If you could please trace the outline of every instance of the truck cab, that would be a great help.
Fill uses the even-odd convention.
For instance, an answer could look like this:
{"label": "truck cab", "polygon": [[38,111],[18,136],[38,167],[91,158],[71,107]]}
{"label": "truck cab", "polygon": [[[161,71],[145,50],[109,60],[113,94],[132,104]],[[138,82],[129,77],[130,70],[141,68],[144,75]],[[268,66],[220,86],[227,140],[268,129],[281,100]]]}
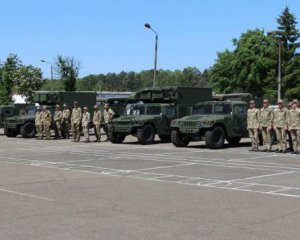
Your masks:
{"label": "truck cab", "polygon": [[177,119],[172,121],[171,126],[172,131],[171,136],[171,140],[176,147],[184,147],[188,145],[190,141],[200,141],[204,140],[207,146],[214,149],[224,147],[225,138],[232,145],[238,144],[242,137],[248,137],[247,124],[247,112],[248,106],[246,101],[209,101],[207,102],[202,102],[196,105],[193,109],[193,113],[192,115]]}

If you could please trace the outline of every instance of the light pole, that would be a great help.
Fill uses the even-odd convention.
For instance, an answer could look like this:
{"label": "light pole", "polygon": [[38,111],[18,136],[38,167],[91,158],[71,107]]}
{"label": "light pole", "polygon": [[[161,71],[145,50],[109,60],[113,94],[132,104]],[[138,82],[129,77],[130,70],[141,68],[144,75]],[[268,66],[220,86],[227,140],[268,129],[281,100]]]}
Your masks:
{"label": "light pole", "polygon": [[158,37],[158,33],[151,27],[149,23],[145,23],[144,26],[149,29],[153,31],[155,34],[156,35],[155,40],[155,49],[154,64],[154,70],[153,83],[153,87],[157,86],[156,85],[156,80],[157,64],[157,53]]}
{"label": "light pole", "polygon": [[51,68],[51,83],[50,86],[52,92],[53,90],[53,64],[50,62],[43,60],[39,60],[42,62],[48,64],[50,64]]}

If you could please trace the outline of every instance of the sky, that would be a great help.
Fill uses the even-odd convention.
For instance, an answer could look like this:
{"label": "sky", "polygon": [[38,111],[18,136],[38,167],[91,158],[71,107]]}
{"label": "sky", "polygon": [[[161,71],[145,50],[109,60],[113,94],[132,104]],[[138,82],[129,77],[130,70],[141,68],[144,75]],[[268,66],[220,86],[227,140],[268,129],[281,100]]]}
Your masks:
{"label": "sky", "polygon": [[144,23],[149,23],[159,33],[158,48],[158,68],[168,70],[182,69],[189,66],[197,67],[202,71],[214,64],[218,51],[223,51],[227,48],[232,49],[232,39],[237,38],[245,31],[257,28],[269,31],[276,29],[277,25],[276,19],[287,5],[300,22],[300,0],[294,0],[168,0],[36,0],[0,0],[0,58],[2,63],[10,53],[17,54],[24,64],[30,64],[41,68],[45,77],[50,77],[50,65],[40,62],[41,58],[49,62],[55,62],[55,58],[59,55],[74,57],[80,62],[80,77],[92,74],[126,71],[139,71],[153,68],[155,35],[148,29],[144,27]]}

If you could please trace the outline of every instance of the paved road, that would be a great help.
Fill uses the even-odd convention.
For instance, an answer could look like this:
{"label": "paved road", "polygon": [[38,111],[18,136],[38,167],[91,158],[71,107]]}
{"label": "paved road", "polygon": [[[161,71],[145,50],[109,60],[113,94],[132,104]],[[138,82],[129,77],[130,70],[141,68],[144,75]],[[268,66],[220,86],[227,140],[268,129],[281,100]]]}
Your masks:
{"label": "paved road", "polygon": [[20,239],[24,240],[41,239],[102,239],[106,240],[177,239],[226,240],[263,239],[267,240],[298,239],[300,234],[300,155],[247,152],[248,144],[243,144],[239,147],[220,150],[211,150],[202,145],[193,144],[190,148],[175,148],[170,144],[156,144],[149,146],[141,146],[136,144],[133,138],[127,139],[126,144],[114,145],[108,142],[86,144],[82,143],[73,143],[68,140],[42,141],[33,139],[7,138],[2,135],[0,141],[0,239],[11,240]]}

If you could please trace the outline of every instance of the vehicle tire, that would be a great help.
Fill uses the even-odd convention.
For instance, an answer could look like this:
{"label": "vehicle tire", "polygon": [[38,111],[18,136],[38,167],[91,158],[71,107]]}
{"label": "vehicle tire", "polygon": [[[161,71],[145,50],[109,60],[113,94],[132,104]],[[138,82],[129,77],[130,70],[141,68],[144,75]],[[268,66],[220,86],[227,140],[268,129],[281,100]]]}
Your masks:
{"label": "vehicle tire", "polygon": [[159,135],[159,137],[161,141],[166,143],[171,141],[171,136],[169,135]]}
{"label": "vehicle tire", "polygon": [[139,143],[145,145],[152,144],[154,143],[155,135],[155,130],[153,126],[151,125],[145,125],[142,129],[138,129],[137,134],[137,138]]}
{"label": "vehicle tire", "polygon": [[234,146],[238,145],[241,139],[241,137],[230,137],[226,138],[227,142],[231,145]]}
{"label": "vehicle tire", "polygon": [[4,130],[4,134],[8,137],[15,137],[19,134],[18,133],[15,129],[7,128],[5,126]]}
{"label": "vehicle tire", "polygon": [[123,142],[125,139],[125,135],[119,133],[115,133],[111,131],[108,131],[108,140],[112,142],[114,144],[119,144],[123,143]]}
{"label": "vehicle tire", "polygon": [[206,131],[205,134],[205,141],[207,146],[212,149],[216,149],[223,148],[225,139],[225,132],[223,128],[219,126],[217,126],[210,130]]}
{"label": "vehicle tire", "polygon": [[190,142],[186,139],[181,137],[179,131],[177,130],[172,130],[171,135],[171,140],[174,145],[174,146],[179,147],[186,147],[189,143]]}
{"label": "vehicle tire", "polygon": [[20,132],[23,138],[31,138],[35,137],[36,131],[35,124],[31,122],[28,122],[24,124],[21,128]]}

